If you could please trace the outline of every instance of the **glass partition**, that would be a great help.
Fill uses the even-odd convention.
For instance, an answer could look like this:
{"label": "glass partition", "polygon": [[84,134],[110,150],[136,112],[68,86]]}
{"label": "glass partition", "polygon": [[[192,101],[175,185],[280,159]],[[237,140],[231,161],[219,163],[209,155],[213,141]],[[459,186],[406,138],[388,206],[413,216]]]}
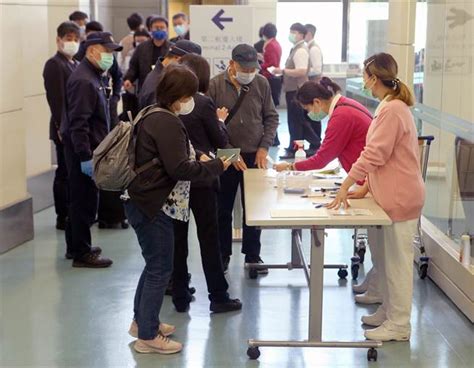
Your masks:
{"label": "glass partition", "polygon": [[430,156],[426,182],[427,200],[424,209],[424,216],[454,241],[455,247],[464,232],[474,236],[474,125],[473,106],[474,98],[473,91],[474,81],[473,68],[474,38],[474,6],[472,2],[458,2],[451,4],[441,1],[418,1],[416,22],[425,25],[425,29],[418,27],[415,49],[415,88],[417,103],[414,112],[423,134],[435,136]]}

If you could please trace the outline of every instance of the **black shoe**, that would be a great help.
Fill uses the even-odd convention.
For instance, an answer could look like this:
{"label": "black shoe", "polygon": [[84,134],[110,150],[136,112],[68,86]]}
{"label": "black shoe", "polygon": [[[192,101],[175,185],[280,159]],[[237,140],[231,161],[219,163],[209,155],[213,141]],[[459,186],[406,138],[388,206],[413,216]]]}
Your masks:
{"label": "black shoe", "polygon": [[286,150],[285,154],[278,157],[281,159],[294,159],[295,157],[295,153],[294,151]]}
{"label": "black shoe", "polygon": [[242,304],[240,300],[238,299],[229,299],[227,300],[228,301],[216,303],[218,302],[211,302],[210,307],[210,311],[214,312],[215,313],[223,313],[232,311],[241,310],[242,308]]}
{"label": "black shoe", "polygon": [[72,264],[73,267],[82,268],[105,268],[110,267],[113,263],[113,261],[107,258],[102,257],[99,255],[91,252],[86,254],[79,258],[75,259]]}
{"label": "black shoe", "polygon": [[58,230],[62,230],[62,231],[66,230],[67,222],[67,218],[57,217],[56,224],[56,229]]}
{"label": "black shoe", "polygon": [[222,256],[222,260],[223,270],[224,273],[228,273],[228,271],[230,260],[230,256]]}
{"label": "black shoe", "polygon": [[193,301],[193,297],[191,293],[189,292],[187,293],[186,293],[182,296],[177,297],[173,297],[172,301],[175,307],[176,311],[180,313],[184,313],[188,311],[190,303]]}
{"label": "black shoe", "polygon": [[[91,246],[91,253],[96,255],[100,255],[102,253],[102,249],[101,248],[97,246],[93,246],[92,248]],[[72,253],[67,252],[65,255],[65,258],[69,260],[73,259],[74,258],[72,254]]]}
{"label": "black shoe", "polygon": [[[264,263],[262,259],[258,256],[250,256],[246,255],[245,258],[245,263],[252,264],[259,264],[263,265]],[[259,274],[268,274],[269,272],[268,268],[257,268],[258,275]]]}

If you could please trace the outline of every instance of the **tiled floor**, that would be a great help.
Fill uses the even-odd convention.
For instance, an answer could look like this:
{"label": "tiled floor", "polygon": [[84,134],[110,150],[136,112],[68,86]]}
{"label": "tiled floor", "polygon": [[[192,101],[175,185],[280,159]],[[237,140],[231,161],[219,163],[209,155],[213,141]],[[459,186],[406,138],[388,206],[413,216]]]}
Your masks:
{"label": "tiled floor", "polygon": [[[127,333],[131,317],[134,291],[143,263],[133,230],[93,230],[94,239],[115,262],[112,268],[103,270],[72,269],[71,263],[63,258],[64,248],[63,233],[53,230],[53,209],[35,215],[36,236],[34,240],[0,256],[0,366],[5,367],[205,367],[382,367],[472,367],[474,363],[474,327],[431,281],[415,279],[415,295],[412,322],[413,326],[412,339],[407,343],[388,343],[380,350],[378,363],[367,363],[366,349],[328,349],[262,348],[259,361],[248,361],[246,354],[246,341],[250,338],[277,339],[306,339],[308,317],[308,292],[302,271],[272,270],[268,276],[255,280],[248,279],[242,269],[243,259],[236,244],[229,275],[232,296],[241,298],[244,304],[242,312],[210,316],[205,283],[195,235],[193,231],[189,264],[197,294],[189,313],[177,314],[167,296],[162,312],[163,320],[177,325],[176,338],[186,344],[183,353],[173,356],[139,355],[131,350],[132,339]],[[349,282],[339,281],[334,270],[326,270],[325,274],[323,338],[327,340],[346,339],[363,339],[363,330],[359,321],[361,315],[374,309],[355,306]],[[263,259],[268,262],[287,262],[290,254],[288,231],[263,231]],[[351,231],[330,231],[326,245],[326,262],[349,261],[351,250]]]}

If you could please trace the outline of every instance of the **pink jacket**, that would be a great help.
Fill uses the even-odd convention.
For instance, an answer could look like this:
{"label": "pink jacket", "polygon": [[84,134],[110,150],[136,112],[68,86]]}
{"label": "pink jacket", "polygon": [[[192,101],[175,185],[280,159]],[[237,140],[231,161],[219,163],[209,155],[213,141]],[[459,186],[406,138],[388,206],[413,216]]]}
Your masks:
{"label": "pink jacket", "polygon": [[366,147],[348,174],[357,182],[367,176],[370,191],[376,201],[385,211],[394,222],[408,221],[420,217],[425,197],[425,191],[420,169],[417,133],[412,115],[408,106],[400,100],[393,100],[386,103],[370,125],[367,135]]}

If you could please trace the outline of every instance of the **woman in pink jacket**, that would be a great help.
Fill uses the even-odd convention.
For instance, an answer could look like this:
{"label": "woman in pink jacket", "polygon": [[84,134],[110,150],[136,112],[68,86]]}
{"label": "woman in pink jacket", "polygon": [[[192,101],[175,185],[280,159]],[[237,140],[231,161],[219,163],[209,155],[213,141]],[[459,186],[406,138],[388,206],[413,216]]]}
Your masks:
{"label": "woman in pink jacket", "polygon": [[[382,292],[382,304],[374,314],[362,317],[362,322],[377,328],[365,330],[365,337],[372,340],[391,341],[409,341],[411,330],[410,320],[413,288],[413,264],[414,252],[412,242],[424,202],[425,192],[419,164],[419,150],[415,125],[410,109],[414,102],[413,95],[407,86],[397,78],[398,68],[396,61],[390,54],[381,53],[368,58],[364,63],[364,88],[368,94],[372,94],[381,101],[368,131],[366,145],[360,157],[352,167],[336,198],[327,208],[338,209],[341,205],[349,207],[348,198],[363,198],[369,191],[376,201],[385,211],[394,223],[384,228],[383,244],[376,244],[370,248],[374,253],[374,259]],[[367,177],[367,183],[355,193],[348,194],[350,186]]]}

